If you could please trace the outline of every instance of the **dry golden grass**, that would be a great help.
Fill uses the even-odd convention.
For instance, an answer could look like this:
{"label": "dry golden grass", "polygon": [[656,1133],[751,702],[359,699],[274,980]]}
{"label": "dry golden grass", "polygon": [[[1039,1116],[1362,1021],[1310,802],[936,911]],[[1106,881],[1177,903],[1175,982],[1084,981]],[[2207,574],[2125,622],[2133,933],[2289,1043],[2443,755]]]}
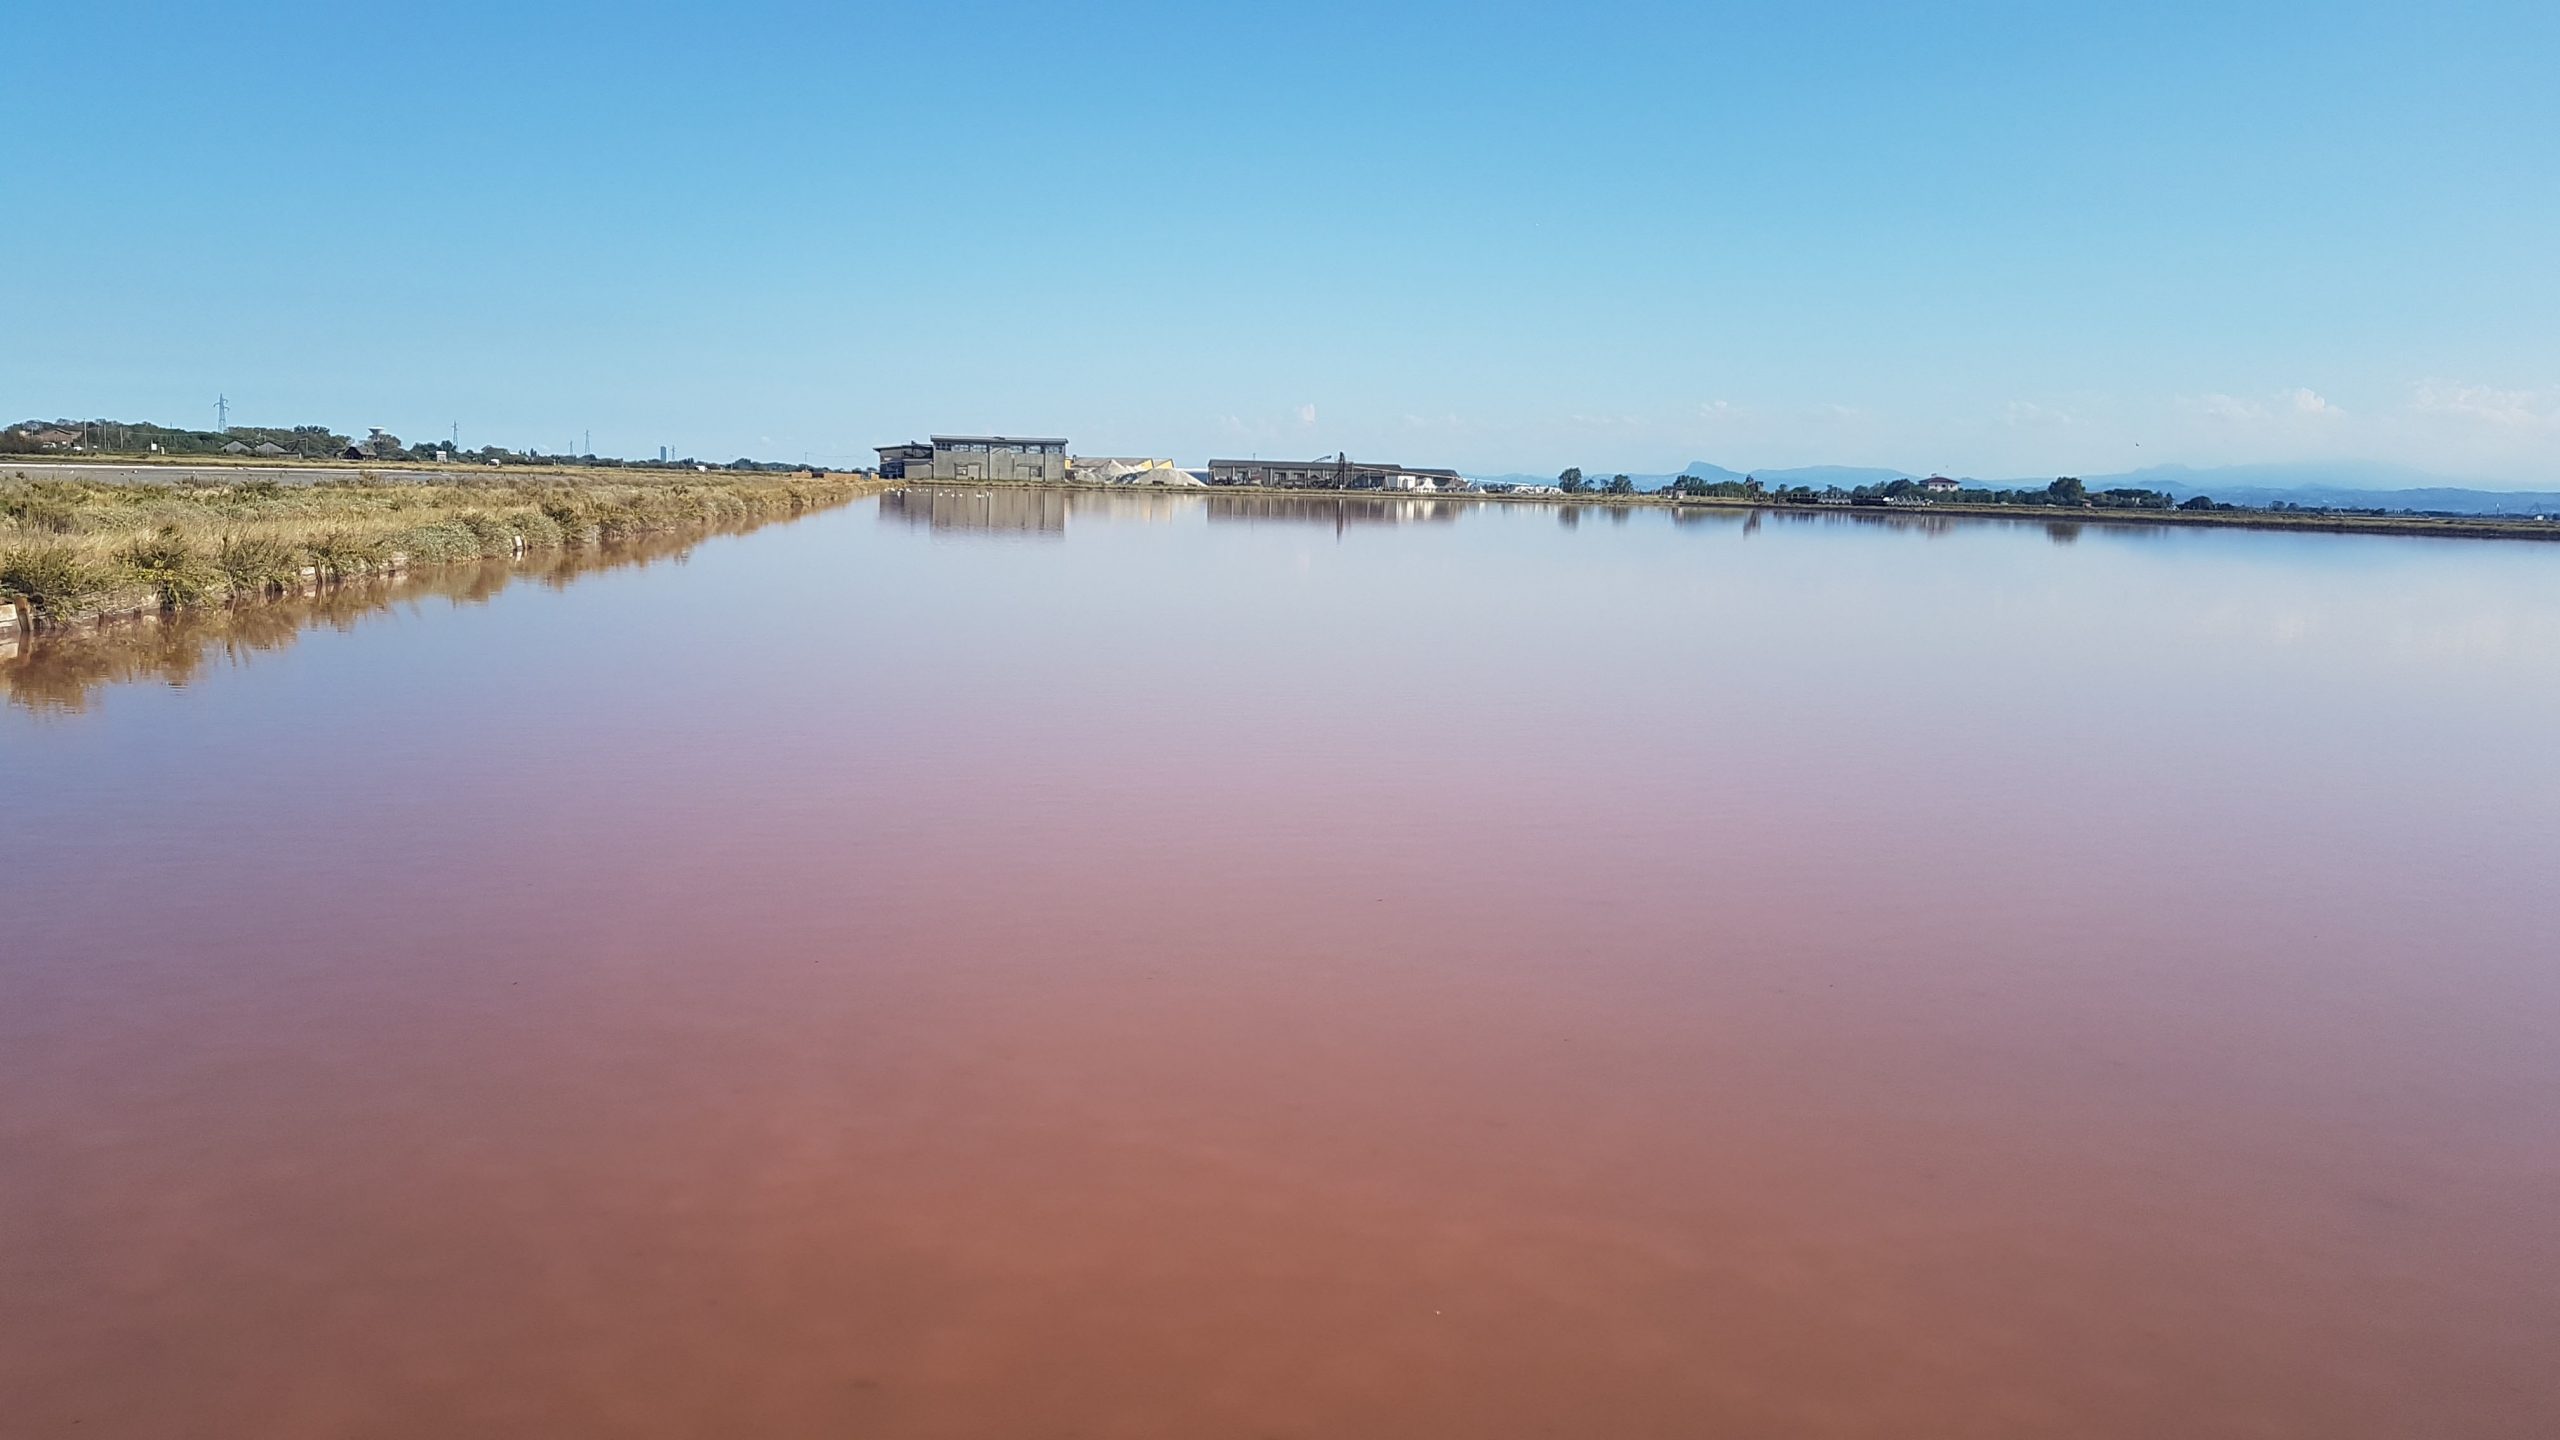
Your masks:
{"label": "dry golden grass", "polygon": [[839,476],[708,475],[678,479],[599,481],[559,476],[374,479],[285,486],[269,481],[116,484],[13,476],[0,465],[0,595],[20,600],[47,623],[151,607],[174,608],[268,595],[316,581],[593,544],[619,536],[759,520],[842,502],[872,487],[861,479]]}

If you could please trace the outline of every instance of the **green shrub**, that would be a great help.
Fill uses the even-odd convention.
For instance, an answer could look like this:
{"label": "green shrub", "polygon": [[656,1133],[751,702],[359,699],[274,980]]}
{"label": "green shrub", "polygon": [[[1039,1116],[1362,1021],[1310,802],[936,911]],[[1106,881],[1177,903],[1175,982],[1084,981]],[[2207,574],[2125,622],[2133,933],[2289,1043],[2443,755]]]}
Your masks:
{"label": "green shrub", "polygon": [[638,495],[625,495],[605,502],[597,507],[594,516],[598,533],[605,538],[619,538],[655,528],[657,521],[649,503]]}
{"label": "green shrub", "polygon": [[301,579],[299,557],[294,547],[273,538],[225,536],[218,544],[213,563],[237,595],[258,595],[297,587]]}
{"label": "green shrub", "polygon": [[70,617],[108,587],[108,577],[65,545],[22,547],[0,553],[0,593],[23,598],[38,617],[52,622]]}
{"label": "green shrub", "polygon": [[55,482],[37,482],[0,493],[0,512],[25,529],[52,534],[72,534],[81,528],[77,506],[86,496],[82,487]]}
{"label": "green shrub", "polygon": [[164,607],[187,606],[202,601],[216,577],[216,571],[175,526],[168,524],[149,537],[128,544],[118,557],[140,579],[155,588]]}
{"label": "green shrub", "polygon": [[573,499],[555,497],[543,501],[540,508],[557,529],[559,545],[568,549],[584,546],[597,530],[596,518],[588,506]]}
{"label": "green shrub", "polygon": [[440,564],[465,559],[477,559],[483,553],[480,538],[471,527],[456,520],[447,520],[420,526],[398,533],[385,542],[386,551],[404,554],[412,565]]}
{"label": "green shrub", "polygon": [[457,516],[454,522],[468,530],[474,539],[478,554],[485,557],[505,556],[512,552],[515,536],[514,528],[495,517],[479,510]]}
{"label": "green shrub", "polygon": [[521,535],[529,551],[557,548],[563,543],[563,534],[559,524],[547,511],[537,509],[515,512],[505,517],[505,521],[516,534]]}
{"label": "green shrub", "polygon": [[163,571],[185,569],[197,559],[191,545],[175,525],[166,525],[148,537],[129,543],[118,557],[138,571]]}
{"label": "green shrub", "polygon": [[386,549],[380,540],[363,538],[341,530],[331,530],[312,541],[307,548],[314,564],[324,578],[337,579],[367,574],[381,567],[386,557]]}

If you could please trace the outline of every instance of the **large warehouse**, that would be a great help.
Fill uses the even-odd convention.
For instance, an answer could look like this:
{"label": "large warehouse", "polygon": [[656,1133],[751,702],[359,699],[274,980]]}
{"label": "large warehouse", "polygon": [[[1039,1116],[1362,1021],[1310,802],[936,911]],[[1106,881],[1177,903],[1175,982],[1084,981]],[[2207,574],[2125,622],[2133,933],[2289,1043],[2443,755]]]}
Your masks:
{"label": "large warehouse", "polygon": [[1252,486],[1299,489],[1374,489],[1435,492],[1461,491],[1468,483],[1455,470],[1415,468],[1387,462],[1351,462],[1346,454],[1306,461],[1276,460],[1210,460],[1210,484],[1221,486]]}
{"label": "large warehouse", "polygon": [[1061,482],[1067,478],[1067,442],[1064,438],[934,435],[928,444],[915,443],[878,447],[880,476],[888,479],[977,480]]}

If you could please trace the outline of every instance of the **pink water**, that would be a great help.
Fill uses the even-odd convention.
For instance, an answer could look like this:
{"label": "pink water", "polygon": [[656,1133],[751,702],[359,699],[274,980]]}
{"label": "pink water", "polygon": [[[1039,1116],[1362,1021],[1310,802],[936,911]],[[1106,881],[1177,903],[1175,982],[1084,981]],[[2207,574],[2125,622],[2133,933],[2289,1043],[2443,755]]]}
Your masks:
{"label": "pink water", "polygon": [[384,610],[232,662],[0,714],[0,1434],[36,1436],[2550,1436],[2560,1424],[2560,552],[2522,544],[1849,521],[1277,507],[1086,497],[858,505],[645,567]]}

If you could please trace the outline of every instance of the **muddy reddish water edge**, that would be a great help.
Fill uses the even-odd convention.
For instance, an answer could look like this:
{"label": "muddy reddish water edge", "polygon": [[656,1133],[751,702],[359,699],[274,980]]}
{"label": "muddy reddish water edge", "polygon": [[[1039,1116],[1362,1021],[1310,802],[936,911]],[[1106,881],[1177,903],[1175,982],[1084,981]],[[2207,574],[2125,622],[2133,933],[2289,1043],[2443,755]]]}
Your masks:
{"label": "muddy reddish water edge", "polygon": [[912,495],[704,542],[685,558],[343,617],[280,646],[0,709],[0,1422],[10,1436],[2521,1436],[2560,1435],[2560,550],[2523,544],[2062,527],[1161,500]]}

